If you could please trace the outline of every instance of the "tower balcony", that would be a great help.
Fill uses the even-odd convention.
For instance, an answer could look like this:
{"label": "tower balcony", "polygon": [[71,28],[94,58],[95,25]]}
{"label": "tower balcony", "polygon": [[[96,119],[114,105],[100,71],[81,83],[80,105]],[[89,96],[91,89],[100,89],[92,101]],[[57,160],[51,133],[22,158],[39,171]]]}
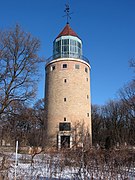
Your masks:
{"label": "tower balcony", "polygon": [[57,59],[64,58],[68,58],[72,59],[70,58],[81,60],[89,64],[90,66],[90,63],[88,59],[89,58],[84,57],[86,56],[75,54],[77,53],[62,53],[64,54],[60,53],[62,54],[59,53],[57,54],[56,54],[50,57],[46,60],[46,65],[50,63],[52,62],[50,61],[53,61]]}

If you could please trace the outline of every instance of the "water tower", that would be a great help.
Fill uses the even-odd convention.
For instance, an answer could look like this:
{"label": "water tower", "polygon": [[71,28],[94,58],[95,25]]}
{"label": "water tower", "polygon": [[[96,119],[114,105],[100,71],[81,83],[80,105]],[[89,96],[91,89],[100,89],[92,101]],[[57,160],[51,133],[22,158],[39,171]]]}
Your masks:
{"label": "water tower", "polygon": [[67,147],[71,148],[75,144],[77,140],[79,140],[80,133],[88,134],[90,138],[90,144],[91,142],[92,133],[91,130],[91,107],[90,84],[90,64],[88,59],[83,56],[82,49],[82,41],[79,37],[71,28],[68,22],[64,28],[56,38],[53,43],[53,56],[47,60],[45,68],[46,73],[45,88],[45,133],[46,141],[48,145],[60,148]]}

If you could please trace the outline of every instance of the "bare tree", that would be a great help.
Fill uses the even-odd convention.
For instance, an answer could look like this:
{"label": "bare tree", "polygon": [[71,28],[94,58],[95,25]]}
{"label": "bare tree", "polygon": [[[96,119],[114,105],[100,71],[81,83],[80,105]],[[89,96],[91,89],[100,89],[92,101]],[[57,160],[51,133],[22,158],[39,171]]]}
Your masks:
{"label": "bare tree", "polygon": [[128,140],[130,144],[135,144],[135,130],[134,132],[135,126],[135,82],[134,80],[128,84],[121,89],[120,88],[119,94],[125,110],[125,120],[126,120],[125,122],[127,126],[128,130],[127,135],[128,133]]}
{"label": "bare tree", "polygon": [[14,29],[12,29],[5,31],[1,31],[0,34],[0,115],[10,110],[10,106],[11,102],[16,101],[25,101],[29,100],[35,96],[37,80],[38,80],[38,64],[44,60],[37,55],[38,52],[40,47],[40,42],[39,40],[35,38],[29,33],[24,32],[19,25],[16,25]]}
{"label": "bare tree", "polygon": [[[29,107],[24,103],[19,101],[15,101],[10,104],[10,109],[11,111],[9,115],[7,116],[5,121],[2,121],[1,132],[1,137],[0,135],[1,143],[2,145],[2,141],[4,138],[4,141],[9,142],[13,145],[15,144],[16,140],[19,140],[19,146],[23,146],[28,145],[32,146],[37,147],[42,145],[42,141],[43,125],[43,109],[40,109],[40,107],[37,107],[37,102],[36,105],[32,108],[33,107]],[[37,101],[40,102],[40,101],[41,100]]]}
{"label": "bare tree", "polygon": [[42,145],[43,148],[44,146],[44,140],[45,142],[44,135],[45,128],[44,121],[44,116],[45,110],[44,112],[45,104],[45,100],[43,99],[39,99],[35,104],[33,108],[35,118],[36,118],[37,125],[35,126],[38,128],[36,128],[38,131],[38,135],[40,138],[38,138],[38,142],[39,140],[40,139],[40,146]]}
{"label": "bare tree", "polygon": [[133,81],[131,82],[125,86],[121,89],[120,89],[119,93],[120,97],[123,102],[126,108],[127,107],[130,111],[130,115],[134,117],[135,117],[135,81]]}
{"label": "bare tree", "polygon": [[92,105],[92,116],[91,114],[92,122],[92,136],[93,140],[92,138],[93,145],[96,145],[98,148],[98,145],[102,146],[102,142],[104,141],[106,135],[105,132],[105,125],[104,125],[105,123],[104,118],[102,116],[102,106],[94,105]]}

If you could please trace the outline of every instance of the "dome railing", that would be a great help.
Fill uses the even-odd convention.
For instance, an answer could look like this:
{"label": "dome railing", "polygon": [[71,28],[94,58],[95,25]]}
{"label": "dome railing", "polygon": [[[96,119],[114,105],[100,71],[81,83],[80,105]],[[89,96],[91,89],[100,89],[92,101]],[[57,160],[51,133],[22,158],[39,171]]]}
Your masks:
{"label": "dome railing", "polygon": [[47,64],[56,59],[61,58],[73,58],[82,60],[89,64],[91,63],[89,61],[85,56],[74,53],[67,53],[59,54],[60,53],[56,54],[50,57],[46,60],[46,64]]}

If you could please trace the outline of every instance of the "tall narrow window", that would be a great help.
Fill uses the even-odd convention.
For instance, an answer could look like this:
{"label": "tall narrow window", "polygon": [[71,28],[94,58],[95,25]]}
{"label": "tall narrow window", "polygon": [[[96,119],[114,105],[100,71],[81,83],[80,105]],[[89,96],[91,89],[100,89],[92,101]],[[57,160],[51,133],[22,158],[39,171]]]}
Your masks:
{"label": "tall narrow window", "polygon": [[88,69],[89,68],[85,67],[85,72],[88,73]]}
{"label": "tall narrow window", "polygon": [[63,80],[64,83],[67,83],[67,79],[65,77]]}
{"label": "tall narrow window", "polygon": [[64,102],[66,102],[66,98],[64,98]]}
{"label": "tall narrow window", "polygon": [[87,95],[87,99],[89,99],[89,95]]}
{"label": "tall narrow window", "polygon": [[63,64],[63,68],[67,68],[67,64]]}
{"label": "tall narrow window", "polygon": [[66,117],[64,117],[64,121],[66,121]]}
{"label": "tall narrow window", "polygon": [[87,117],[89,117],[89,113],[87,113]]}
{"label": "tall narrow window", "polygon": [[75,64],[75,69],[79,69],[80,68],[79,64]]}

